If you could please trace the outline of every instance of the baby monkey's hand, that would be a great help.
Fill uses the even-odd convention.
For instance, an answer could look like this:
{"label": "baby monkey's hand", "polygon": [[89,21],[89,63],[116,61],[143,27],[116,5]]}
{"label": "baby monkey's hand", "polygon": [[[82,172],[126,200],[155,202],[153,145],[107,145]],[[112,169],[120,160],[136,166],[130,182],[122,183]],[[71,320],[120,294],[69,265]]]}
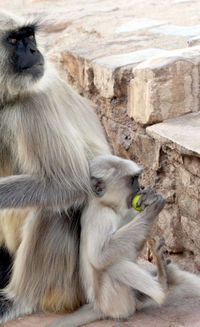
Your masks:
{"label": "baby monkey's hand", "polygon": [[155,192],[152,188],[143,188],[137,193],[142,195],[137,202],[137,206],[141,208],[143,210],[145,210],[146,207],[156,207],[153,209],[161,211],[164,206],[165,202],[164,198],[160,195]]}

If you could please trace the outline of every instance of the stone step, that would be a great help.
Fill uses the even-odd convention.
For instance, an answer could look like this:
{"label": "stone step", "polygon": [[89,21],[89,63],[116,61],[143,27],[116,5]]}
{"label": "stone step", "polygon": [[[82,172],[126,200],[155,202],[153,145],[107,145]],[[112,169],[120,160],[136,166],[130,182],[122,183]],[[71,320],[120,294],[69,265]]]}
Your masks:
{"label": "stone step", "polygon": [[127,95],[127,86],[131,78],[133,78],[133,68],[137,66],[140,63],[155,55],[167,54],[169,51],[161,49],[155,48],[147,48],[147,49],[124,53],[101,57],[99,58],[90,60],[87,56],[80,56],[79,54],[66,51],[62,51],[62,61],[64,66],[67,71],[79,85],[85,90],[92,93],[95,91],[99,95],[104,98],[109,98],[125,96]]}
{"label": "stone step", "polygon": [[[177,149],[180,153],[196,157],[200,157],[200,112],[196,112],[181,116],[177,118],[171,119],[166,120],[160,123],[147,127],[146,130],[147,134],[154,138],[157,141],[162,144],[165,143],[173,143],[175,149]],[[199,169],[200,172],[200,166]]]}

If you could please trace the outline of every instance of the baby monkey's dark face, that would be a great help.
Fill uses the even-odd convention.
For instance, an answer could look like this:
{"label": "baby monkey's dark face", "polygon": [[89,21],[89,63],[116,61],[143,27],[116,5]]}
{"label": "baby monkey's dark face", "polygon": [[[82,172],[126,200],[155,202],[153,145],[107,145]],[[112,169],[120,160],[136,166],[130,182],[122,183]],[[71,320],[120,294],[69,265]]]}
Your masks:
{"label": "baby monkey's dark face", "polygon": [[27,75],[31,75],[35,80],[43,76],[44,70],[44,58],[40,52],[37,48],[35,37],[35,26],[28,26],[20,28],[19,30],[9,32],[6,37],[7,46],[10,50],[10,61],[12,68],[13,72],[17,74],[22,74],[23,76]]}
{"label": "baby monkey's dark face", "polygon": [[136,175],[132,177],[132,188],[134,196],[139,192],[140,188],[139,181],[138,182],[139,176],[140,175]]}
{"label": "baby monkey's dark face", "polygon": [[131,208],[132,206],[132,200],[135,195],[140,191],[141,187],[139,183],[139,174],[137,175],[135,175],[131,177],[129,177],[129,187],[130,193],[127,199],[127,204],[128,208]]}

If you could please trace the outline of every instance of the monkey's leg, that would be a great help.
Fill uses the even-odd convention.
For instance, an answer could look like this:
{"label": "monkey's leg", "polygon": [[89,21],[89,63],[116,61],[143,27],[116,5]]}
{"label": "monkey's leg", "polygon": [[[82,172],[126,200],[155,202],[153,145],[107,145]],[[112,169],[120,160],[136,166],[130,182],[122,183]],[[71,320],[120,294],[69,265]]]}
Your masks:
{"label": "monkey's leg", "polygon": [[161,287],[159,283],[151,274],[144,270],[135,263],[130,261],[124,260],[122,260],[110,267],[109,270],[114,278],[128,286],[145,294],[154,299],[158,304],[162,304],[165,298],[165,294]]}
{"label": "monkey's leg", "polygon": [[169,280],[167,266],[171,261],[168,259],[166,259],[164,253],[165,253],[165,249],[162,247],[165,246],[165,239],[156,237],[155,240],[155,244],[153,250],[154,256],[156,257],[157,265],[157,276],[158,280],[162,287],[165,292],[167,292],[169,288]]}
{"label": "monkey's leg", "polygon": [[[0,308],[2,307],[0,318],[0,322],[16,317],[28,312],[30,313],[37,310],[41,311],[46,308],[46,302],[48,307],[49,311],[60,312],[73,311],[83,303],[83,295],[80,290],[78,271],[78,260],[80,228],[80,213],[74,213],[70,220],[65,212],[57,211],[50,209],[42,209],[40,210],[33,210],[27,219],[24,226],[22,236],[22,241],[16,255],[11,281],[4,291],[5,297],[10,301],[9,306],[5,306],[0,300]],[[49,294],[51,298],[48,302]],[[55,289],[55,295],[52,294]]]}
{"label": "monkey's leg", "polygon": [[61,319],[49,325],[48,327],[76,327],[95,321],[103,318],[103,316],[101,313],[94,309],[92,305],[90,304],[86,304],[79,309],[72,313],[67,315]]}

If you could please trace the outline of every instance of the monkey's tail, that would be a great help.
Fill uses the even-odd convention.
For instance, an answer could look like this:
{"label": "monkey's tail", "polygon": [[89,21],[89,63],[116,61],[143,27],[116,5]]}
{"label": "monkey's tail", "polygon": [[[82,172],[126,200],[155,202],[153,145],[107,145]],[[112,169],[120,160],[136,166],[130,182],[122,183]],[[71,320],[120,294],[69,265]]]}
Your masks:
{"label": "monkey's tail", "polygon": [[184,296],[200,296],[200,277],[195,274],[182,270],[175,265],[170,263],[167,267],[168,282],[169,288],[169,295]]}

